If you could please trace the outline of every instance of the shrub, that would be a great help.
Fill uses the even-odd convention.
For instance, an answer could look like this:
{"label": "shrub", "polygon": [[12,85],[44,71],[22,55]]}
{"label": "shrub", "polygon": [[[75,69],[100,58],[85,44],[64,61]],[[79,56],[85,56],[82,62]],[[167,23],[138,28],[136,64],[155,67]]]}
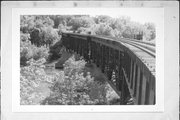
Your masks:
{"label": "shrub", "polygon": [[50,96],[43,101],[42,104],[57,105],[82,105],[86,105],[103,104],[107,104],[107,95],[106,95],[108,88],[106,83],[102,84],[99,84],[99,82],[94,80],[94,79],[90,74],[88,71],[85,76],[84,72],[84,68],[86,63],[83,59],[76,60],[75,56],[73,56],[66,61],[64,65],[64,79],[62,79],[54,83],[52,90],[53,91]]}
{"label": "shrub", "polygon": [[70,76],[76,74],[74,73],[78,73],[78,74],[83,72],[83,68],[85,67],[86,62],[82,59],[81,59],[77,61],[76,62],[75,55],[74,55],[66,61],[64,65],[65,70],[64,68],[65,75],[66,75]]}
{"label": "shrub", "polygon": [[30,38],[30,34],[24,33],[21,32],[20,35],[20,40],[23,42],[25,42],[29,40]]}
{"label": "shrub", "polygon": [[35,47],[37,46],[31,44],[30,41],[22,42],[21,40],[20,55],[20,64],[22,65],[26,65],[26,62],[31,59],[38,60],[41,58],[45,58],[47,61],[49,54],[49,49],[44,46],[39,47]]}
{"label": "shrub", "polygon": [[[45,58],[47,60],[49,54],[48,53],[49,49],[43,46],[39,47],[35,47],[35,49],[33,49],[33,54],[32,58],[35,60],[37,60],[41,58]],[[33,46],[33,48],[34,48],[34,47]]]}
{"label": "shrub", "polygon": [[49,51],[50,55],[49,58],[51,59],[49,60],[54,60],[60,58],[63,50],[65,49],[62,47],[62,41],[60,41],[56,42],[52,47],[51,45]]}
{"label": "shrub", "polygon": [[20,75],[20,99],[21,97],[20,104],[22,105],[39,104],[39,100],[38,102],[37,99],[40,99],[40,101],[44,99],[44,97],[41,93],[36,90],[42,81],[43,82],[48,82],[52,83],[53,81],[58,79],[59,76],[58,75],[48,76],[44,70],[45,65],[44,67],[43,62],[44,64],[46,60],[43,58],[36,61],[32,59],[31,60],[27,62],[28,66],[22,67],[21,66]]}
{"label": "shrub", "polygon": [[83,70],[85,66],[86,62],[85,61],[81,59],[77,61],[76,62],[75,56],[73,56],[66,61],[64,65],[64,72],[65,76],[64,81],[58,83],[57,87],[59,90],[58,94],[59,93],[62,99],[62,104],[92,104],[95,102],[91,100],[88,94],[89,89],[89,85],[93,82],[93,78],[89,75],[89,76],[84,77]]}

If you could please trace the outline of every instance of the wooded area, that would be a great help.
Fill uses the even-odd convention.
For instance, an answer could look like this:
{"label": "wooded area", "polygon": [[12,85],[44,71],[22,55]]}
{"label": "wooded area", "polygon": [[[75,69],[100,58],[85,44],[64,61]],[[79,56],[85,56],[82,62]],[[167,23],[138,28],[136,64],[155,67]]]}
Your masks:
{"label": "wooded area", "polygon": [[20,56],[21,74],[20,78],[21,86],[21,104],[43,104],[53,105],[51,104],[59,105],[70,104],[68,105],[81,104],[118,104],[119,100],[119,97],[106,82],[101,82],[105,80],[94,73],[87,71],[86,62],[80,56],[73,54],[70,55],[68,60],[64,61],[63,65],[65,69],[61,70],[47,69],[47,65],[58,59],[62,57],[63,54],[67,55],[65,48],[62,47],[61,42],[61,32],[72,32],[84,34],[88,34],[106,36],[114,37],[119,38],[128,38],[141,40],[148,41],[154,41],[156,36],[155,24],[149,23],[142,24],[135,22],[131,21],[129,17],[125,17],[113,18],[104,15],[98,16],[93,17],[88,15],[22,15],[20,19]]}

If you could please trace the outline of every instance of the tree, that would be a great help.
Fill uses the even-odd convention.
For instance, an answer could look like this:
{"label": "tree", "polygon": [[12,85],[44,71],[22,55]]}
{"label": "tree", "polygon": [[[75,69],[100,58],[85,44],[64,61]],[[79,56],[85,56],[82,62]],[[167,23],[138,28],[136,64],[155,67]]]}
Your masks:
{"label": "tree", "polygon": [[129,22],[124,26],[124,30],[122,32],[122,36],[125,38],[137,39],[141,39],[143,38],[139,36],[141,35],[142,37],[143,28],[144,27],[140,24],[136,22],[131,22],[133,21]]}
{"label": "tree", "polygon": [[40,39],[41,41],[40,35],[39,37],[40,29],[39,28],[35,28],[31,31],[33,32],[30,32],[30,39],[31,43],[37,46],[40,46],[41,44]]}
{"label": "tree", "polygon": [[54,25],[54,21],[48,16],[50,15],[35,15],[35,24],[36,22],[36,21],[41,20],[41,22],[44,26],[48,27],[46,26],[50,26],[53,27]]}
{"label": "tree", "polygon": [[71,18],[71,16],[69,15],[51,15],[49,16],[54,22],[54,28],[59,28],[57,27],[61,24],[63,24],[65,27],[66,25],[69,21]]}
{"label": "tree", "polygon": [[35,22],[35,26],[36,28],[40,28],[40,30],[43,26],[44,27],[43,21],[44,22],[42,19],[37,19]]}
{"label": "tree", "polygon": [[110,16],[104,15],[100,15],[95,17],[96,24],[103,23],[108,23],[112,18]]}
{"label": "tree", "polygon": [[32,45],[28,37],[30,36],[27,34],[23,34],[22,32],[21,36],[20,49],[20,64],[24,66],[28,64],[25,63],[31,59],[37,60],[41,58],[45,58],[47,61],[49,54],[49,49],[44,46],[38,47],[34,45]]}
{"label": "tree", "polygon": [[59,35],[58,37],[57,31],[53,30],[54,22],[48,15],[23,15],[21,16],[20,17],[21,20],[20,25],[21,25],[20,30],[23,33],[29,33],[30,35],[30,39],[31,43],[39,47],[44,45],[45,43],[47,46],[52,44],[56,41],[59,40]]}
{"label": "tree", "polygon": [[20,41],[23,42],[29,41],[30,37],[30,34],[26,33],[20,32]]}
{"label": "tree", "polygon": [[46,44],[44,45],[49,46],[53,44],[59,40],[59,36],[56,30],[55,31],[52,27],[48,26],[50,27],[44,27],[41,32],[40,35],[42,45]]}
{"label": "tree", "polygon": [[155,39],[156,35],[156,31],[155,26],[153,23],[145,23],[144,26],[144,38],[149,41]]}
{"label": "tree", "polygon": [[75,31],[77,31],[79,28],[84,27],[82,28],[87,28],[94,24],[94,22],[92,18],[84,16],[80,16],[82,17],[74,17],[69,21],[68,25],[71,26],[72,26],[72,30]]}
{"label": "tree", "polygon": [[108,25],[104,23],[99,23],[101,24],[96,24],[92,29],[93,32],[91,32],[96,34],[94,35],[99,35],[110,36],[114,36],[113,29]]}
{"label": "tree", "polygon": [[68,27],[66,25],[60,24],[58,26],[59,32],[65,32],[66,31]]}
{"label": "tree", "polygon": [[24,33],[30,33],[30,31],[32,31],[35,25],[34,21],[35,19],[35,17],[33,16],[27,16],[21,15],[20,18],[20,31],[22,31]]}
{"label": "tree", "polygon": [[54,21],[53,20],[49,18],[49,16],[46,18],[45,19],[43,24],[47,27],[49,26],[53,27],[54,25]]}
{"label": "tree", "polygon": [[119,38],[124,37],[128,37],[131,33],[130,32],[130,28],[129,27],[131,26],[127,25],[131,22],[129,17],[125,16],[121,16],[123,17],[115,18],[114,18],[108,21],[109,26],[113,29],[114,33],[114,36]]}

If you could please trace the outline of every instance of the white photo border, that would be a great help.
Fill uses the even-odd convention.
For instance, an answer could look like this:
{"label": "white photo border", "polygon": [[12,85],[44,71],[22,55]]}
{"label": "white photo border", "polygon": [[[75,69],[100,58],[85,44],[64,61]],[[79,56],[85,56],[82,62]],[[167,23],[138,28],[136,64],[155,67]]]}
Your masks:
{"label": "white photo border", "polygon": [[[66,105],[20,105],[20,59],[19,61],[20,55],[20,15],[65,15],[70,14],[68,15],[79,14],[86,14],[87,11],[96,12],[97,12],[97,8],[80,8],[76,7],[78,8],[13,8],[12,11],[12,79],[13,77],[12,84],[12,111],[15,112],[163,112],[164,110],[164,58],[164,45],[164,9],[162,8],[150,8],[153,9],[159,9],[161,12],[162,19],[159,20],[159,24],[157,24],[156,29],[156,39],[158,39],[158,41],[156,41],[156,104],[154,105],[99,105],[101,106],[93,105],[74,105],[70,106]],[[113,8],[107,7],[109,8],[98,8],[98,9],[110,11],[113,9],[117,9],[117,11],[121,9],[132,9],[131,7],[127,8]],[[145,8],[140,8],[143,9]]]}

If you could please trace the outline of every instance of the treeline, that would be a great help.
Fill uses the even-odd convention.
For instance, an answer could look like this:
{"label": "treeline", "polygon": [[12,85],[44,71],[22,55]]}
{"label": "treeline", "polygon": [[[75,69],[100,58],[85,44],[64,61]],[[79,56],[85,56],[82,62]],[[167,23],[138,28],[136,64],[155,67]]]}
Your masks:
{"label": "treeline", "polygon": [[20,24],[21,23],[20,27],[21,33],[28,34],[29,34],[30,39],[28,40],[30,40],[32,44],[34,44],[39,47],[39,46],[43,46],[44,45],[49,46],[58,41],[59,40],[59,36],[57,32],[53,27],[54,26],[54,22],[49,16],[45,15],[46,16],[40,16],[31,15],[27,16],[21,16],[21,20]]}
{"label": "treeline", "polygon": [[[156,35],[155,25],[152,23],[148,23],[142,24],[132,21],[131,21],[129,17],[125,17],[113,18],[108,16],[102,15],[93,17],[88,15],[21,15],[20,20],[21,42],[21,58],[22,62],[21,63],[25,64],[26,61],[32,58],[36,60],[40,58],[41,56],[47,59],[49,55],[48,50],[49,52],[49,47],[53,46],[56,42],[60,40],[61,34],[61,32],[72,32],[84,34],[101,35],[106,36],[110,36],[120,38],[127,38],[150,41],[155,39]],[[54,55],[54,51],[56,52],[57,51],[51,49]]]}
{"label": "treeline", "polygon": [[24,33],[29,33],[30,35],[30,39],[32,44],[36,44],[38,46],[47,45],[51,45],[57,41],[58,40],[59,40],[58,32],[67,31],[88,34],[86,33],[90,33],[94,35],[100,35],[111,36],[119,38],[130,38],[142,40],[154,40],[156,36],[156,32],[154,23],[149,23],[141,24],[133,21],[128,17],[122,16],[124,17],[114,18],[103,15],[92,17],[88,15],[36,15],[29,15],[27,16],[21,16],[21,31]]}
{"label": "treeline", "polygon": [[59,15],[55,16],[49,16],[54,22],[54,28],[56,28],[60,30],[61,31],[71,31],[79,33],[86,33],[84,34],[90,33],[94,35],[100,35],[111,36],[119,38],[130,38],[142,40],[149,40],[147,41],[154,40],[156,36],[156,34],[155,25],[152,23],[148,23],[142,24],[132,21],[131,21],[130,17],[123,16],[118,18],[114,18],[104,15],[97,16],[93,17],[86,15],[63,15]]}

